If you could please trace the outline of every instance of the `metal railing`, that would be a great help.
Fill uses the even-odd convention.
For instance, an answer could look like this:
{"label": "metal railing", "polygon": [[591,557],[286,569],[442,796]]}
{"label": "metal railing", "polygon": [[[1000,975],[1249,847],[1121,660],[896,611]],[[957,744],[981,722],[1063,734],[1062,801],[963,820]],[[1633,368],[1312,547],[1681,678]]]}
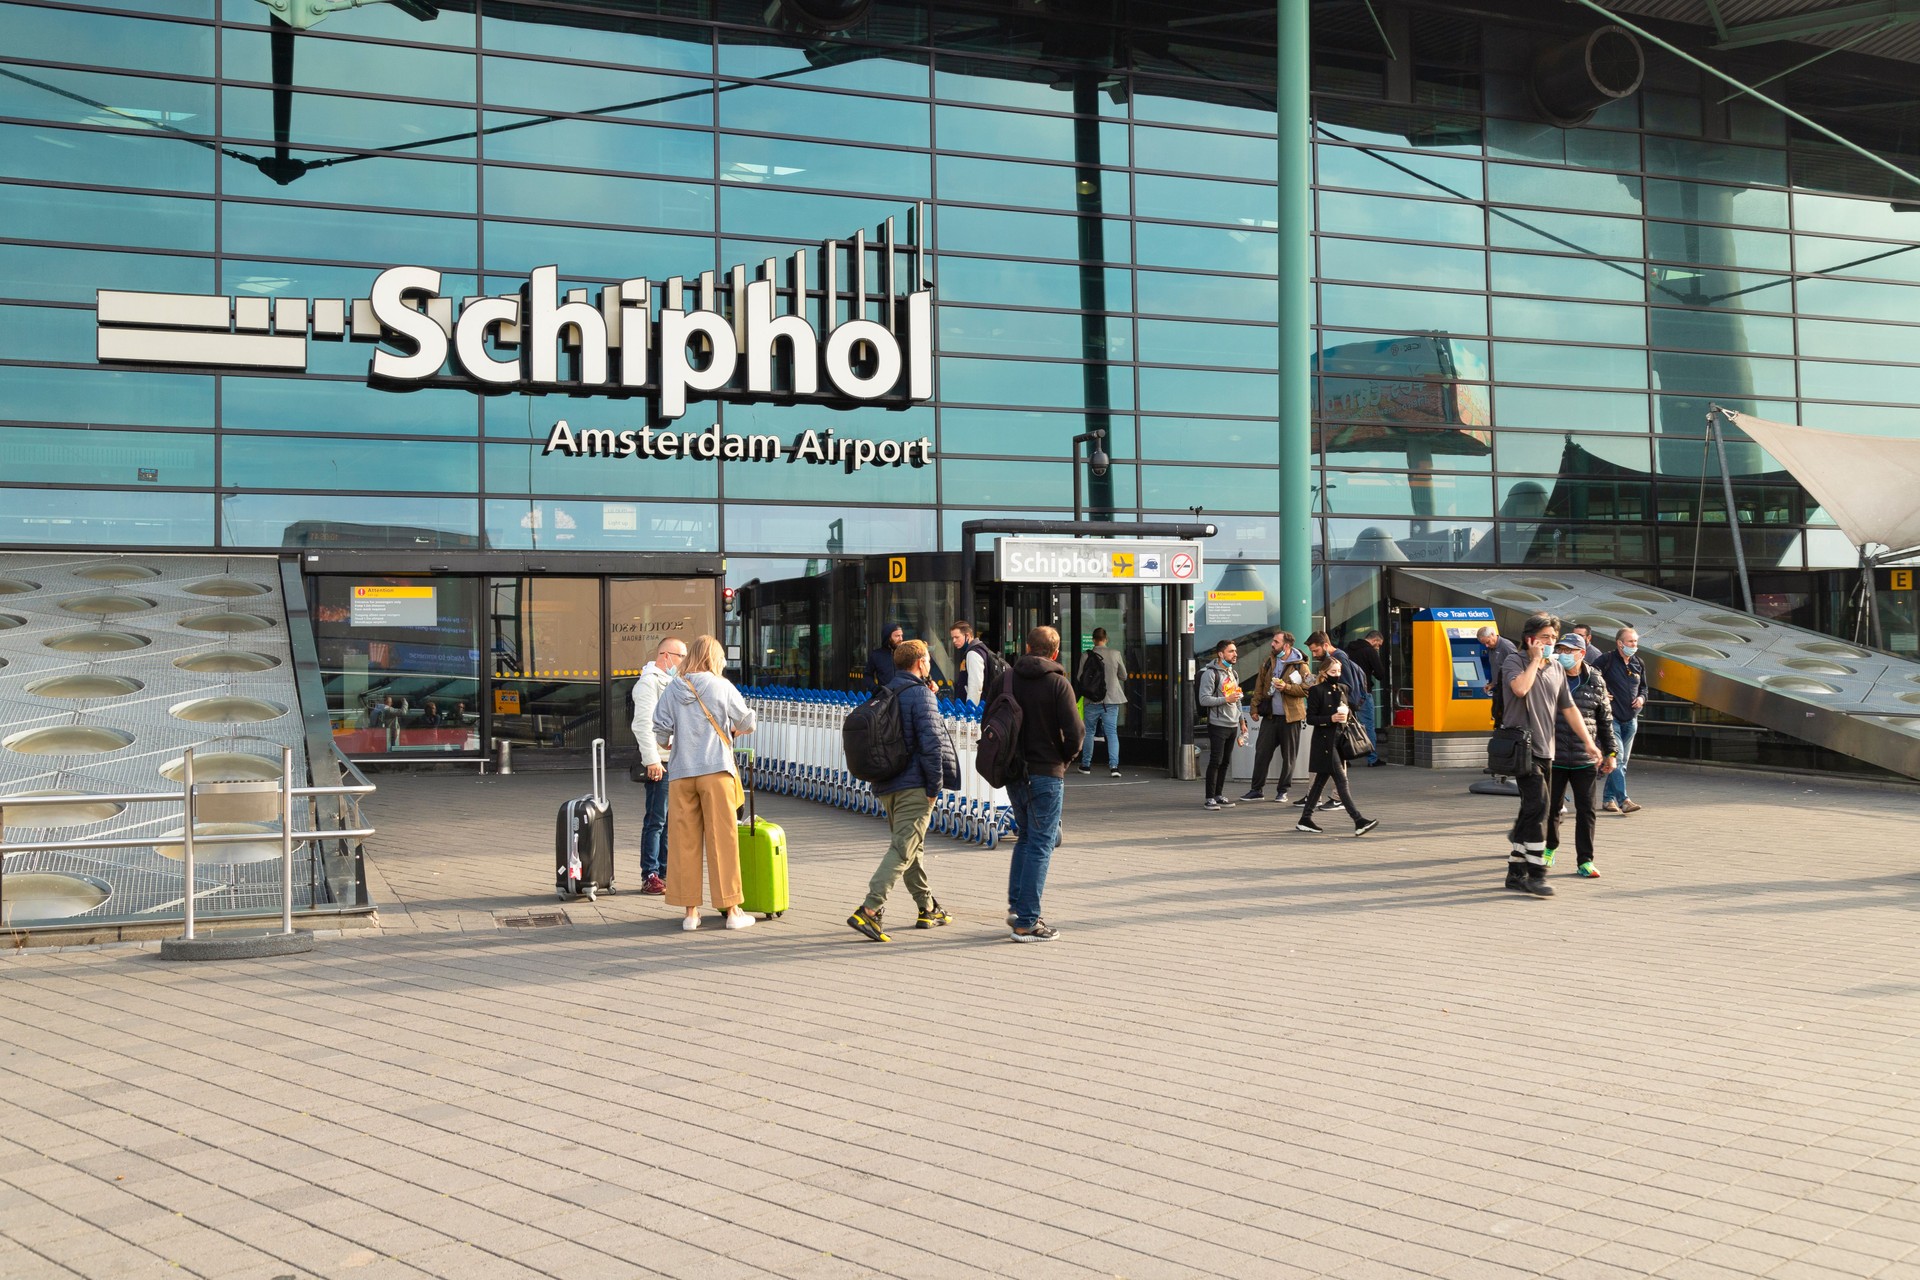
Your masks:
{"label": "metal railing", "polygon": [[[202,848],[261,842],[264,832],[201,833],[196,830],[200,800],[244,796],[277,796],[280,823],[282,932],[293,932],[293,846],[312,842],[316,854],[326,841],[339,840],[348,849],[375,833],[360,814],[359,798],[377,788],[349,763],[344,766],[355,782],[332,786],[294,786],[293,749],[283,747],[279,778],[251,781],[195,782],[193,749],[183,752],[180,790],[149,793],[77,793],[11,797],[0,794],[0,921],[6,918],[6,859],[33,853],[72,852],[84,853],[151,848],[171,840],[165,836],[5,841],[7,813],[14,810],[77,804],[177,804],[181,807],[182,903],[185,939],[195,938],[197,898],[195,871],[196,852]],[[339,826],[322,827],[319,802],[322,797],[334,797]],[[305,800],[313,829],[295,829],[296,800]]]}

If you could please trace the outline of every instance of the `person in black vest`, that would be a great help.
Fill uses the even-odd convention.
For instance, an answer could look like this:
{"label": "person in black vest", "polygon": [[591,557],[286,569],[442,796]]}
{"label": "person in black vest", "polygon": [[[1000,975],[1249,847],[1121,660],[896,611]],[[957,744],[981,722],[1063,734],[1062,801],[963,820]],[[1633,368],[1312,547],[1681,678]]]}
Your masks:
{"label": "person in black vest", "polygon": [[890,829],[890,846],[870,881],[865,900],[848,918],[849,926],[875,941],[890,942],[883,925],[884,903],[894,884],[903,877],[919,908],[916,927],[926,929],[949,924],[952,920],[932,894],[923,858],[924,844],[934,801],[941,790],[960,786],[958,759],[942,724],[938,704],[930,684],[930,654],[923,640],[902,641],[891,654],[897,670],[888,688],[895,692],[903,740],[909,749],[910,761],[899,774],[872,787],[886,814]]}
{"label": "person in black vest", "polygon": [[1318,835],[1325,830],[1314,822],[1313,815],[1328,782],[1332,780],[1340,801],[1355,824],[1355,836],[1363,836],[1378,826],[1378,822],[1361,814],[1351,795],[1345,760],[1337,748],[1337,741],[1349,717],[1354,715],[1343,676],[1342,664],[1337,658],[1328,657],[1322,660],[1322,679],[1309,690],[1306,700],[1306,722],[1313,727],[1309,752],[1309,764],[1314,776],[1295,830]]}

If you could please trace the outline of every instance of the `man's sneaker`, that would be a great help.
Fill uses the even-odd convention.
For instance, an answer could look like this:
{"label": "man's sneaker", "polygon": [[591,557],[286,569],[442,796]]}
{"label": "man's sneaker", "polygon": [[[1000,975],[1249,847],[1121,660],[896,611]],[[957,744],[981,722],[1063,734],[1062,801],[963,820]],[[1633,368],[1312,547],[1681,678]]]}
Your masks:
{"label": "man's sneaker", "polygon": [[1624,814],[1630,814],[1639,811],[1642,807],[1630,799],[1621,802],[1621,812]]}
{"label": "man's sneaker", "polygon": [[1296,824],[1295,831],[1314,834],[1324,833],[1324,829],[1317,825],[1308,814],[1303,814]]}
{"label": "man's sneaker", "polygon": [[848,925],[856,931],[877,942],[890,942],[890,938],[884,931],[882,924],[882,910],[869,911],[863,906],[856,909],[847,919]]}
{"label": "man's sneaker", "polygon": [[1526,864],[1522,862],[1508,861],[1504,888],[1524,892],[1526,888]]}
{"label": "man's sneaker", "polygon": [[1356,837],[1365,836],[1379,825],[1379,821],[1375,819],[1369,819],[1356,824],[1354,833]]}
{"label": "man's sneaker", "polygon": [[1341,807],[1341,803],[1336,797],[1329,797],[1321,802],[1317,807],[1317,811],[1329,811]]}
{"label": "man's sneaker", "polygon": [[935,901],[927,907],[920,910],[916,920],[916,927],[920,929],[929,929],[950,924],[954,918]]}
{"label": "man's sneaker", "polygon": [[1600,807],[1600,812],[1609,812],[1618,814],[1623,812],[1621,805],[1614,800],[1608,799]]}
{"label": "man's sneaker", "polygon": [[1577,865],[1577,874],[1583,878],[1600,878],[1600,874],[1591,862],[1584,862]]}
{"label": "man's sneaker", "polygon": [[1040,919],[1029,930],[1022,930],[1017,927],[1011,928],[1010,940],[1017,943],[1048,942],[1056,940],[1060,934]]}
{"label": "man's sneaker", "polygon": [[1078,771],[1082,774],[1091,774],[1091,766],[1083,764],[1078,767]]}
{"label": "man's sneaker", "polygon": [[1219,801],[1220,806],[1224,808],[1229,807],[1233,807],[1238,803],[1233,799],[1223,795],[1215,798]]}
{"label": "man's sneaker", "polygon": [[1289,795],[1287,791],[1283,790],[1273,797],[1273,802],[1279,804],[1287,804],[1291,803]]}
{"label": "man's sneaker", "polygon": [[1544,897],[1554,896],[1555,891],[1547,882],[1547,868],[1539,865],[1531,865],[1527,868],[1525,882],[1523,886],[1525,892],[1535,896]]}
{"label": "man's sneaker", "polygon": [[1552,867],[1557,849],[1549,847],[1542,851],[1543,865],[1547,867]]}
{"label": "man's sneaker", "polygon": [[1263,795],[1262,791],[1256,789],[1250,790],[1242,795],[1239,799],[1247,801],[1256,801],[1261,799]]}
{"label": "man's sneaker", "polygon": [[648,874],[645,879],[640,892],[644,895],[665,895],[665,885],[663,879],[655,874]]}
{"label": "man's sneaker", "polygon": [[1110,777],[1114,778],[1118,778],[1122,777],[1122,772],[1116,768],[1111,770],[1110,771]]}
{"label": "man's sneaker", "polygon": [[1209,811],[1218,811],[1223,808],[1218,797],[1209,797],[1205,803],[1204,808]]}
{"label": "man's sneaker", "polygon": [[1304,806],[1307,802],[1305,796],[1302,799],[1295,801],[1290,802],[1297,807]]}

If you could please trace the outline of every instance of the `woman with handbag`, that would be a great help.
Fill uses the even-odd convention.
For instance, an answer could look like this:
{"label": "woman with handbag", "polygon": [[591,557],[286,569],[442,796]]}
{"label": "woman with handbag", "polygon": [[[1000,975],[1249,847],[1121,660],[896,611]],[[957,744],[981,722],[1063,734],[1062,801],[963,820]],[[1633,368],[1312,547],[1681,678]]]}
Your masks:
{"label": "woman with handbag", "polygon": [[1359,811],[1351,795],[1346,762],[1371,751],[1371,738],[1348,705],[1340,661],[1330,656],[1321,663],[1321,680],[1309,690],[1306,700],[1306,722],[1313,727],[1308,761],[1314,777],[1295,831],[1319,834],[1325,830],[1314,822],[1313,815],[1328,781],[1332,780],[1340,800],[1355,824],[1355,836],[1364,836],[1379,825],[1377,820],[1365,818]]}
{"label": "woman with handbag", "polygon": [[744,898],[739,860],[736,813],[745,800],[733,752],[734,739],[754,731],[756,716],[735,687],[723,677],[724,649],[716,638],[703,634],[692,643],[678,677],[661,690],[653,718],[654,735],[662,744],[671,743],[666,901],[684,909],[683,930],[699,929],[703,861],[714,907],[724,913],[726,929],[743,929],[754,925],[754,917],[739,907]]}

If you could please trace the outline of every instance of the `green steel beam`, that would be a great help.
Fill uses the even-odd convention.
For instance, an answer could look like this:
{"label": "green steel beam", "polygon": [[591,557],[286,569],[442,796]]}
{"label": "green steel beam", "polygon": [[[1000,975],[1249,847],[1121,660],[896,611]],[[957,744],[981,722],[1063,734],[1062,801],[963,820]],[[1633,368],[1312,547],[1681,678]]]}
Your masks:
{"label": "green steel beam", "polygon": [[1277,233],[1279,517],[1280,559],[1278,606],[1282,626],[1303,637],[1312,627],[1311,523],[1313,386],[1311,369],[1315,345],[1312,317],[1312,194],[1309,5],[1301,0],[1276,0]]}
{"label": "green steel beam", "polygon": [[1723,40],[1727,38],[1728,31],[1726,23],[1719,9],[1717,0],[1704,0],[1707,11],[1716,31],[1717,38]]}
{"label": "green steel beam", "polygon": [[1888,19],[1914,20],[1920,17],[1920,0],[1863,0],[1863,2],[1809,12],[1784,18],[1745,24],[1727,28],[1714,48],[1721,51],[1738,49],[1784,40],[1795,40]]}
{"label": "green steel beam", "polygon": [[1829,47],[1786,69],[1756,81],[1751,86],[1740,89],[1718,100],[1722,105],[1755,89],[1785,78],[1839,52],[1844,51],[1872,37],[1901,24],[1909,19],[1893,19],[1879,25],[1858,32],[1839,45]]}
{"label": "green steel beam", "polygon": [[[1750,95],[1781,113],[1876,165],[1920,187],[1920,176],[1872,152],[1831,129],[1799,113],[1692,54],[1654,35],[1604,7],[1595,0],[1570,0],[1589,9],[1651,44],[1669,52],[1729,85]],[[1899,0],[1903,3],[1920,3],[1920,0]]]}

